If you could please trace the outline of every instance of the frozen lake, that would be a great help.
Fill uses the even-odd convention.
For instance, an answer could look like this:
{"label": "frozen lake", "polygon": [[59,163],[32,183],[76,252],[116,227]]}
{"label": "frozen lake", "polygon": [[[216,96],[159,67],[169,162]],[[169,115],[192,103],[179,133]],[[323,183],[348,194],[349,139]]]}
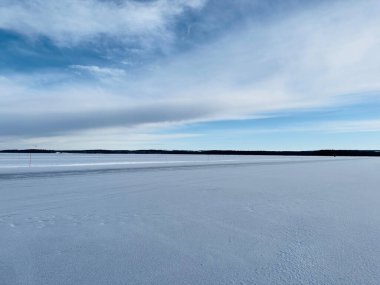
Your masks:
{"label": "frozen lake", "polygon": [[30,168],[28,154],[0,154],[0,284],[8,285],[19,284],[89,284],[276,284],[380,284],[380,158],[281,157],[269,156],[136,155],[33,154]]}

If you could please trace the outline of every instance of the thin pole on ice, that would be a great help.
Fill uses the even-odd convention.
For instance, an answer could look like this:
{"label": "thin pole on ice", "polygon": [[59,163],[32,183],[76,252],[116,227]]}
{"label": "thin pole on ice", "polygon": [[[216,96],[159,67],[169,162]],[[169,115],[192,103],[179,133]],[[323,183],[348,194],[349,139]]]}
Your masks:
{"label": "thin pole on ice", "polygon": [[[29,167],[31,167],[32,161],[32,149],[30,149],[29,156]],[[34,146],[35,150],[37,147],[38,146]]]}

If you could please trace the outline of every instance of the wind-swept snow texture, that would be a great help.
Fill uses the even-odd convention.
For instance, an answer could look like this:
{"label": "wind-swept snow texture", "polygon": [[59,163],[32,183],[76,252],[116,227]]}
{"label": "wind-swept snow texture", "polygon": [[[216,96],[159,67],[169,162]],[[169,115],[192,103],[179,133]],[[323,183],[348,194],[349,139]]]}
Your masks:
{"label": "wind-swept snow texture", "polygon": [[380,158],[372,158],[205,156],[145,155],[105,155],[33,154],[31,168],[27,154],[1,154],[0,160],[0,285],[25,284],[82,284],[335,284],[380,284]]}

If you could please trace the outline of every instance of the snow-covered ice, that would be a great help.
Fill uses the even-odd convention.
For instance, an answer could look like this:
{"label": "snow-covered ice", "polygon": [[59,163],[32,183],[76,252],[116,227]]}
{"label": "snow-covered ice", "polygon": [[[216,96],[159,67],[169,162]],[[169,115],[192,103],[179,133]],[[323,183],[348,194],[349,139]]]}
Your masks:
{"label": "snow-covered ice", "polygon": [[29,284],[270,284],[380,284],[380,158],[339,158],[317,157],[163,155],[113,155],[33,154],[30,168],[28,154],[0,154],[0,285]]}

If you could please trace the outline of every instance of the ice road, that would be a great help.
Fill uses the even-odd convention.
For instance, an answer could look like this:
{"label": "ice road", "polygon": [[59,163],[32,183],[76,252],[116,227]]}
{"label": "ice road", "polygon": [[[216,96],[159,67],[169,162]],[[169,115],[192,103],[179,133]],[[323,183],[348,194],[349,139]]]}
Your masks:
{"label": "ice road", "polygon": [[380,284],[380,158],[340,158],[318,157],[139,155],[91,155],[49,154],[33,155],[31,168],[28,154],[0,154],[0,285],[89,284],[356,284]]}

